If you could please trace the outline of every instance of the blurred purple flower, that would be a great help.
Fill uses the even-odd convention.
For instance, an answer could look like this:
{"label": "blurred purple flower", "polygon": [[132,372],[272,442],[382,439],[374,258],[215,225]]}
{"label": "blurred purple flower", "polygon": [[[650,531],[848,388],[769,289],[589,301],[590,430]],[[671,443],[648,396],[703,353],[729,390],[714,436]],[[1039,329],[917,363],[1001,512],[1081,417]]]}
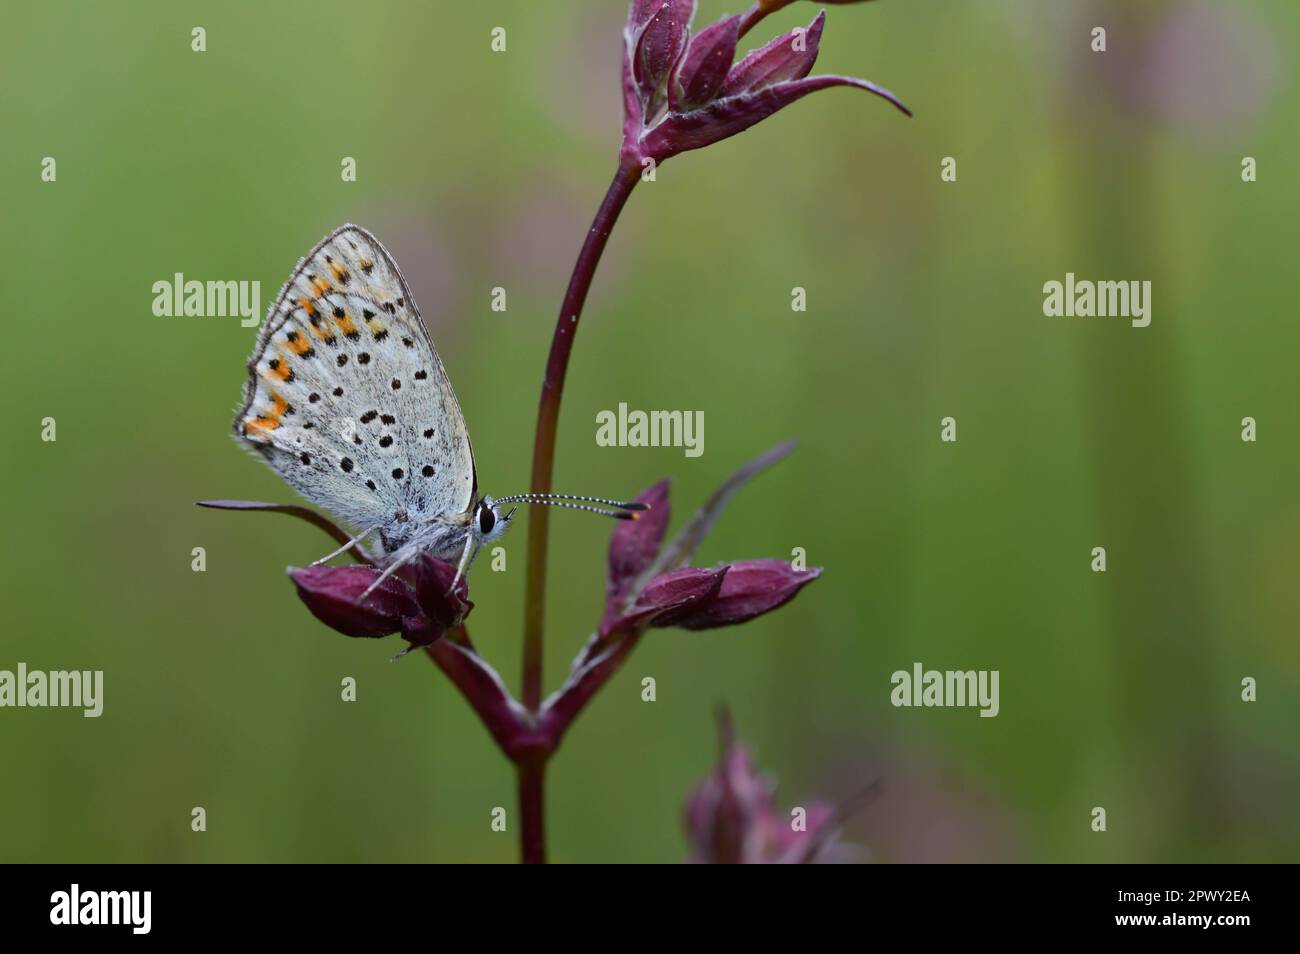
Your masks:
{"label": "blurred purple flower", "polygon": [[728,16],[692,37],[689,28],[696,6],[695,0],[633,0],[624,32],[623,71],[624,105],[623,157],[637,164],[648,158],[660,162],[683,151],[700,148],[735,135],[809,93],[837,85],[861,88],[886,99],[907,115],[912,113],[889,91],[866,80],[841,75],[808,76],[817,57],[825,12],[819,13],[807,27],[780,36],[733,64],[738,38],[763,16],[786,3],[757,3],[747,14]]}
{"label": "blurred purple flower", "polygon": [[1258,11],[1246,6],[1235,8],[1201,2],[1187,2],[1171,6],[1143,47],[1135,51],[1128,65],[1137,78],[1135,97],[1179,132],[1186,132],[1207,143],[1222,145],[1232,137],[1245,138],[1269,109],[1285,73],[1276,38]]}
{"label": "blurred purple flower", "polygon": [[[1058,47],[1049,56],[1070,96],[1069,113],[1088,135],[1099,135],[1097,123],[1126,123],[1137,137],[1165,130],[1204,150],[1245,150],[1260,126],[1276,109],[1277,94],[1284,87],[1286,70],[1275,24],[1254,5],[1190,0],[1142,4],[1117,4],[1096,1],[1076,4],[1041,5],[1018,24],[1033,34],[1054,37]],[[1113,37],[1123,37],[1099,57],[1087,43],[1074,43],[1071,39],[1104,22]],[[1127,138],[1130,130],[1115,132]]]}
{"label": "blurred purple flower", "polygon": [[734,740],[728,714],[719,713],[720,751],[717,767],[689,795],[685,804],[684,821],[691,852],[689,860],[695,863],[738,864],[789,863],[840,863],[853,860],[857,851],[837,841],[840,815],[830,804],[816,801],[784,815],[776,809],[773,784],[758,773],[749,750]]}

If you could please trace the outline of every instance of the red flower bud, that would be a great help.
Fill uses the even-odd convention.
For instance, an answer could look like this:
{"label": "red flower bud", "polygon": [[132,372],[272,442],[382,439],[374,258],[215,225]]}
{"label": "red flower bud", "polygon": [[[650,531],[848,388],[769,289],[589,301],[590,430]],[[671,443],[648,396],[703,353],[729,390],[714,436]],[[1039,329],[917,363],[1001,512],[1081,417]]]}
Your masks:
{"label": "red flower bud", "polygon": [[636,82],[643,108],[643,115],[649,118],[660,112],[666,103],[669,78],[686,48],[689,24],[695,12],[695,0],[637,0],[632,7],[629,20],[629,31],[635,21],[645,23],[635,40],[632,55],[632,74]]}
{"label": "red flower bud", "polygon": [[703,630],[742,623],[779,608],[794,597],[802,588],[821,574],[821,567],[795,571],[787,561],[774,559],[759,559],[731,564],[715,597],[700,603],[691,611],[678,614],[671,625],[693,630]]}
{"label": "red flower bud", "polygon": [[669,90],[670,107],[675,112],[685,112],[707,103],[720,91],[731,67],[738,39],[739,16],[730,16],[707,28],[692,39],[685,57]]}
{"label": "red flower bud", "polygon": [[416,597],[422,614],[446,628],[451,628],[461,623],[474,606],[468,599],[468,586],[466,578],[462,575],[454,591],[449,592],[452,581],[456,575],[456,566],[423,553],[415,562],[412,576],[414,581]]}
{"label": "red flower bud", "polygon": [[723,584],[728,568],[723,566],[712,569],[687,567],[664,574],[652,580],[643,588],[625,619],[638,622],[643,626],[665,627],[677,625],[680,619],[698,612],[716,598]]}
{"label": "red flower bud", "polygon": [[288,572],[304,604],[323,623],[349,636],[358,637],[382,637],[403,629],[403,618],[422,616],[409,586],[401,580],[390,576],[362,601],[358,600],[380,575],[380,570],[366,566],[351,566],[339,567],[323,565],[292,569]]}
{"label": "red flower bud", "polygon": [[649,505],[649,509],[639,513],[637,520],[619,521],[612,535],[609,551],[605,619],[609,620],[621,614],[622,605],[635,582],[651,566],[662,545],[670,515],[668,492],[669,480],[663,480],[648,489],[634,499]]}
{"label": "red flower bud", "polygon": [[722,89],[722,96],[732,96],[750,92],[782,82],[805,78],[811,70],[817,57],[820,38],[824,27],[825,11],[819,13],[807,28],[779,36],[760,49],[752,52],[730,69]]}
{"label": "red flower bud", "polygon": [[414,564],[387,578],[363,599],[361,597],[381,575],[381,570],[368,566],[313,566],[290,570],[290,575],[304,604],[320,621],[346,635],[354,637],[383,637],[399,631],[412,646],[426,646],[441,638],[447,630],[461,623],[472,607],[463,577],[454,592],[448,592],[456,567],[428,556],[421,556]]}

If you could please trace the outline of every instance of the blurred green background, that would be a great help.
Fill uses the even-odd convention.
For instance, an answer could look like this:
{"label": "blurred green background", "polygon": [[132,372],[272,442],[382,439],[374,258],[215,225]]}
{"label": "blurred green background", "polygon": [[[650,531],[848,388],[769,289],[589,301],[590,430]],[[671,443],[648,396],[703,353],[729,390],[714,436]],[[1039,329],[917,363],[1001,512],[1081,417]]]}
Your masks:
{"label": "blurred green background", "polygon": [[[879,776],[887,793],[846,829],[877,861],[1286,861],[1300,848],[1300,739],[1295,279],[1300,9],[1294,2],[889,2],[830,8],[818,71],[861,75],[894,89],[918,114],[909,122],[877,99],[844,89],[812,96],[736,139],[671,160],[634,193],[599,272],[570,370],[557,451],[556,489],[625,496],[669,475],[677,523],[743,460],[792,435],[800,450],[736,498],[699,555],[702,563],[805,551],[826,574],[788,607],[746,627],[698,634],[655,630],[574,727],[549,772],[550,847],[555,861],[675,861],[685,856],[680,802],[714,760],[713,707],[725,700],[785,805],[845,799]],[[230,318],[154,318],[152,283],[172,277],[260,281],[264,310],[300,256],[339,222],[373,229],[404,268],[467,414],[485,492],[525,491],[541,369],[571,262],[616,163],[621,2],[33,4],[10,9],[0,45],[6,330],[4,615],[0,668],[104,669],[104,715],[95,721],[69,709],[0,709],[0,861],[514,861],[514,774],[461,699],[424,657],[388,662],[401,643],[348,640],[307,616],[282,571],[326,553],[328,539],[286,517],[202,512],[191,502],[214,497],[291,501],[293,492],[228,437],[255,332]],[[553,520],[546,684],[553,689],[600,614],[608,523],[558,513]],[[470,628],[481,652],[518,688],[526,529],[507,536],[508,571],[475,567]],[[1065,276],[1153,281],[1153,324],[1043,317],[1041,286]],[[891,708],[889,674],[919,661],[932,669],[999,669],[1002,711]],[[706,452],[595,446],[595,414],[619,406],[704,410]],[[745,37],[741,52],[811,18],[816,5],[796,2]],[[703,0],[699,26],[739,7]],[[1088,50],[1092,26],[1108,28],[1108,52]],[[496,805],[511,812],[508,834],[489,831]],[[939,442],[942,417],[957,418],[958,443]],[[1240,701],[1242,677],[1258,679],[1259,702]],[[942,157],[958,159],[958,182],[940,182]],[[358,679],[358,702],[340,702],[342,677]],[[1091,807],[1107,808],[1108,832],[1090,831]],[[1108,573],[1088,569],[1096,545],[1108,548]],[[657,678],[658,702],[640,702],[642,677]],[[1245,155],[1258,159],[1258,183],[1240,181]],[[508,312],[490,310],[492,287],[508,289]],[[342,157],[356,157],[359,181],[341,182]],[[792,287],[807,288],[808,312],[791,312]],[[208,810],[207,832],[189,830],[194,805]],[[207,29],[207,53],[190,51],[192,27]],[[1246,415],[1258,419],[1258,442],[1239,439]],[[507,53],[488,48],[495,26],[507,29]],[[40,441],[44,417],[57,418],[57,443]],[[207,548],[207,572],[190,570],[194,546]],[[40,180],[44,156],[57,159],[57,182]]]}

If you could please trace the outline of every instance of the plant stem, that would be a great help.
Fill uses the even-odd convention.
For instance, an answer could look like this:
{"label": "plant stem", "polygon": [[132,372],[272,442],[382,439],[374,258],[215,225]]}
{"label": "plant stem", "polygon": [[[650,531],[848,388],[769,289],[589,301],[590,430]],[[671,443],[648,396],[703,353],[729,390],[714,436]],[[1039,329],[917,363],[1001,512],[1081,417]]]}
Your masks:
{"label": "plant stem", "polygon": [[544,794],[545,754],[539,757],[525,759],[517,763],[517,773],[521,823],[521,861],[525,864],[544,864],[546,860],[544,813]]}
{"label": "plant stem", "polygon": [[[560,310],[544,375],[535,435],[530,490],[541,494],[551,491],[558,418],[563,387],[579,319],[597,267],[614,224],[640,176],[640,165],[624,157],[599,207],[579,253]],[[539,713],[542,699],[546,568],[549,518],[547,507],[536,507],[529,516],[523,649],[522,704],[529,713]],[[545,864],[544,776],[551,749],[543,748],[516,758],[521,825],[521,859],[524,863]]]}
{"label": "plant stem", "polygon": [[761,2],[755,2],[742,16],[738,26],[738,38],[742,37],[762,19],[766,16],[768,12]]}
{"label": "plant stem", "polygon": [[[561,307],[545,371],[537,418],[530,488],[535,494],[551,491],[558,418],[565,376],[582,309],[596,269],[615,221],[640,177],[640,166],[624,159],[620,165],[598,210],[580,251]],[[547,507],[535,507],[529,516],[523,650],[522,703],[529,711],[538,712],[542,698],[543,656],[543,634],[549,513]]]}

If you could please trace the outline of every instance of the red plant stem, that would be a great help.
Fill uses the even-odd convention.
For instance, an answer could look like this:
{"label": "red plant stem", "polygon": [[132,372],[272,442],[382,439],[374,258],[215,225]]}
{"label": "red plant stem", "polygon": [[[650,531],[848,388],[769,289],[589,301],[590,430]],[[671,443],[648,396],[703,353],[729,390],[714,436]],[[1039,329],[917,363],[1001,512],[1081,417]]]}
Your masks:
{"label": "red plant stem", "polygon": [[521,821],[521,861],[526,864],[545,864],[546,858],[544,815],[544,778],[546,762],[544,754],[537,758],[524,759],[517,764],[517,774]]}
{"label": "red plant stem", "polygon": [[587,660],[581,669],[571,677],[563,689],[546,708],[541,717],[540,732],[553,751],[558,747],[569,728],[592,697],[617,673],[640,640],[641,631],[634,629],[615,638],[606,649],[593,651],[592,659]]}
{"label": "red plant stem", "polygon": [[743,36],[755,25],[767,15],[768,11],[764,9],[762,2],[755,2],[742,16],[738,26],[738,38]]}
{"label": "red plant stem", "polygon": [[[545,371],[537,418],[530,488],[535,494],[551,491],[558,418],[564,382],[580,315],[598,264],[615,221],[640,177],[640,166],[625,159],[620,165],[598,210],[578,256],[560,311]],[[538,712],[542,697],[543,667],[543,637],[549,520],[548,507],[534,507],[529,516],[523,650],[522,703],[529,711]]]}
{"label": "red plant stem", "polygon": [[526,714],[510,696],[499,676],[475,652],[463,624],[448,632],[445,637],[425,647],[425,652],[438,666],[472,707],[494,740],[509,758],[515,758],[516,749],[531,742],[525,731]]}
{"label": "red plant stem", "polygon": [[[536,426],[530,489],[540,494],[551,490],[559,411],[566,373],[581,312],[599,262],[615,222],[640,177],[640,165],[626,158],[622,159],[582,245],[562,303],[545,370]],[[523,649],[522,704],[529,713],[538,714],[542,701],[545,597],[549,513],[547,507],[536,507],[529,516]],[[552,745],[525,750],[515,756],[521,820],[521,859],[524,863],[545,864],[544,776]]]}

